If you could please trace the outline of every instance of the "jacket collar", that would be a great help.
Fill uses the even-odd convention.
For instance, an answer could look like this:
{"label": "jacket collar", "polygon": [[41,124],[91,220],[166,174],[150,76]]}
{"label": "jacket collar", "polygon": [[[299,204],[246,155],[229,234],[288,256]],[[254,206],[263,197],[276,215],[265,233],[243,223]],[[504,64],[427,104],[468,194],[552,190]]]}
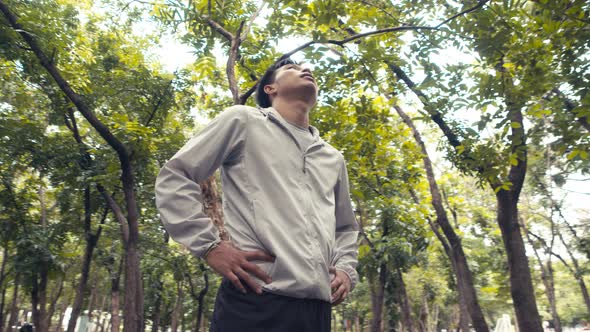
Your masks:
{"label": "jacket collar", "polygon": [[[269,117],[281,125],[284,129],[288,130],[288,123],[281,115],[278,111],[272,107],[262,108],[261,111]],[[309,124],[314,140],[312,146],[317,145],[323,145],[324,143],[319,134],[319,130],[315,127]]]}

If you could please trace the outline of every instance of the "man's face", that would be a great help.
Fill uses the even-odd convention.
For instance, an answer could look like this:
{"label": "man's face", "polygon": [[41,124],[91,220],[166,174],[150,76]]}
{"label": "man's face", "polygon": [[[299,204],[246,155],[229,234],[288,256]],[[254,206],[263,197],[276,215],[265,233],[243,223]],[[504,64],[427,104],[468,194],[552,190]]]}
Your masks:
{"label": "man's face", "polygon": [[275,98],[278,96],[287,96],[312,99],[314,103],[317,98],[318,91],[318,87],[310,69],[305,66],[294,64],[289,64],[279,68],[275,73],[274,83],[265,86],[265,91],[271,98]]}

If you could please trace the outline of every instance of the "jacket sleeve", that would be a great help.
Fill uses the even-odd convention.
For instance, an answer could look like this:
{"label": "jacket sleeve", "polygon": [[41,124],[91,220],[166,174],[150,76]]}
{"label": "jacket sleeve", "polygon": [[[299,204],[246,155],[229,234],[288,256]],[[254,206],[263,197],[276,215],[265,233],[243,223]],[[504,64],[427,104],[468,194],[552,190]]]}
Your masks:
{"label": "jacket sleeve", "polygon": [[209,178],[221,165],[234,162],[240,159],[246,138],[247,110],[238,108],[230,108],[222,113],[183,146],[162,168],[157,177],[155,187],[156,204],[163,226],[173,239],[188,248],[191,253],[201,259],[209,247],[221,241],[217,230],[212,221],[203,211],[203,200],[201,188],[199,184]]}
{"label": "jacket sleeve", "polygon": [[335,187],[335,205],[336,227],[335,234],[336,246],[332,263],[335,268],[344,272],[348,275],[351,281],[351,291],[355,287],[358,281],[358,275],[356,268],[358,261],[358,248],[357,239],[359,232],[359,227],[352,207],[349,190],[348,175],[344,160],[342,160],[342,166],[340,172],[339,178]]}

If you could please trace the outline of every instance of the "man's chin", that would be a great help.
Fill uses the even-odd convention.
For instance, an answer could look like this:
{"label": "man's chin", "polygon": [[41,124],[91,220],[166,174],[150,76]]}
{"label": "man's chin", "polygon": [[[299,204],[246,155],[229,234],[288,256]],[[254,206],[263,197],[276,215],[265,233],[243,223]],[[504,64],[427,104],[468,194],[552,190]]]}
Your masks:
{"label": "man's chin", "polygon": [[315,101],[317,100],[318,92],[317,86],[314,85],[316,84],[305,84],[297,87],[293,89],[293,93],[289,94],[292,96],[298,98],[296,99],[308,100],[313,99],[315,105]]}

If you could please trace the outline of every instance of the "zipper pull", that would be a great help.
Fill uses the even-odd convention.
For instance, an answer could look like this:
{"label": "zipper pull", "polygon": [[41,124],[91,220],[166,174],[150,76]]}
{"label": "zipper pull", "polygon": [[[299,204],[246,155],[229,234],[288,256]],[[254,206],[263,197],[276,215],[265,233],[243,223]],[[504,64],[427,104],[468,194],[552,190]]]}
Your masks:
{"label": "zipper pull", "polygon": [[304,154],[303,159],[303,173],[306,173],[306,157]]}

